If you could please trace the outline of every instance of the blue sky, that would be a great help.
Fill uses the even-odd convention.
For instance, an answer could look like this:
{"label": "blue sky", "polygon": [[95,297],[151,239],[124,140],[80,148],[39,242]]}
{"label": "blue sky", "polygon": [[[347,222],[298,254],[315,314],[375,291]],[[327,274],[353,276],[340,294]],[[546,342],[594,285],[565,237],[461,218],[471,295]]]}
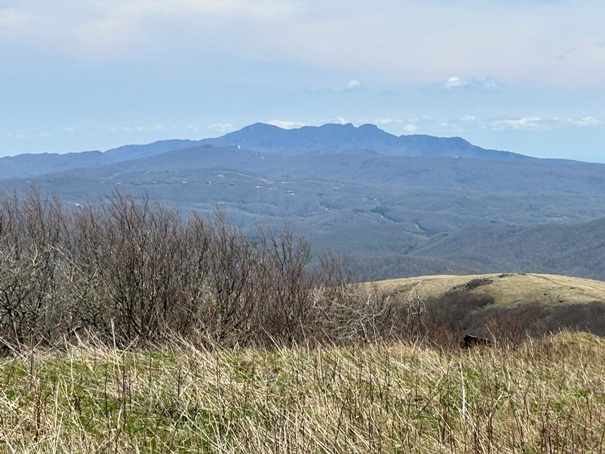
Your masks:
{"label": "blue sky", "polygon": [[31,152],[65,152],[112,148],[120,145],[172,138],[198,139],[217,136],[259,121],[286,127],[332,123],[373,123],[393,134],[429,134],[439,136],[460,136],[480,146],[539,156],[605,162],[605,4],[602,0],[385,0],[343,2],[334,0],[57,0],[0,0],[0,156]]}

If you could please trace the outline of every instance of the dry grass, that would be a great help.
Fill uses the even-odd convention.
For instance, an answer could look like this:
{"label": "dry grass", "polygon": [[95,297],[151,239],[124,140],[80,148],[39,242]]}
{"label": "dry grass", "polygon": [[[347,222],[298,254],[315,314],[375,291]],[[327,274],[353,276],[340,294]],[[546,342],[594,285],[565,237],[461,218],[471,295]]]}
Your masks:
{"label": "dry grass", "polygon": [[425,299],[432,297],[438,297],[457,287],[462,287],[475,279],[488,279],[492,281],[489,285],[478,286],[474,291],[478,293],[486,293],[494,297],[494,302],[499,305],[508,306],[521,302],[537,302],[551,305],[588,303],[594,301],[605,301],[605,282],[587,279],[556,275],[534,274],[487,274],[483,275],[454,276],[448,275],[427,276],[389,280],[377,283],[380,289],[390,292],[395,292]]}
{"label": "dry grass", "polygon": [[562,334],[538,340],[530,340],[515,349],[500,347],[447,352],[411,344],[372,345],[352,348],[251,350],[207,350],[182,342],[150,352],[122,351],[98,347],[72,347],[64,352],[34,352],[0,362],[0,452],[239,452],[262,453],[268,452],[507,453],[601,452],[605,439],[605,340],[587,334]]}

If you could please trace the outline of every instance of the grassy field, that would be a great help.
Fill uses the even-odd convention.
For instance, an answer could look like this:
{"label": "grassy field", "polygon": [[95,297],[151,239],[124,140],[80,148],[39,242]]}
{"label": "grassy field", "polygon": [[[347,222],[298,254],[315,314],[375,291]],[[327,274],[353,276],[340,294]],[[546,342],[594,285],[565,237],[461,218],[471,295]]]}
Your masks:
{"label": "grassy field", "polygon": [[472,288],[473,292],[488,294],[494,298],[494,303],[503,306],[509,306],[519,303],[537,302],[551,305],[588,303],[595,301],[605,301],[605,282],[581,278],[546,274],[514,273],[516,274],[487,274],[462,276],[442,275],[417,277],[389,280],[379,282],[380,289],[390,292],[396,292],[405,296],[426,299],[430,297],[438,297],[451,290],[463,288],[472,281],[483,281],[482,284]]}
{"label": "grassy field", "polygon": [[104,452],[113,453],[158,452],[340,453],[344,452],[385,453],[507,453],[602,452],[605,438],[605,340],[592,335],[563,333],[541,339],[528,340],[519,346],[442,350],[416,344],[399,343],[342,348],[254,350],[207,350],[182,341],[153,351],[126,351],[89,346],[71,347],[61,352],[32,351],[24,355],[0,360],[0,452]]}

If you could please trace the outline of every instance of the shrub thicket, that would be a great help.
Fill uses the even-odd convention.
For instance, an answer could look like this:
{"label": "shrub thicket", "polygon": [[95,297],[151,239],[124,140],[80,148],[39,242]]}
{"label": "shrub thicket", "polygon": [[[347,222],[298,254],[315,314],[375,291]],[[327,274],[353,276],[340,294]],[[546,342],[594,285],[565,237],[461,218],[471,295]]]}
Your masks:
{"label": "shrub thicket", "polygon": [[320,267],[310,268],[310,247],[307,241],[296,236],[288,225],[279,233],[260,230],[253,241],[233,227],[220,211],[208,220],[196,215],[184,223],[179,213],[147,200],[115,193],[108,199],[67,208],[57,199],[42,195],[34,189],[24,196],[8,193],[0,195],[0,337],[6,347],[56,344],[61,341],[90,336],[108,345],[125,346],[135,343],[160,342],[168,335],[201,340],[224,346],[262,346],[369,341],[395,335],[394,305],[377,292],[348,284],[342,260],[336,256],[326,255],[319,258]]}
{"label": "shrub thicket", "polygon": [[457,288],[427,302],[425,316],[422,320],[425,327],[424,332],[440,345],[450,345],[462,336],[468,334],[484,338],[490,341],[518,344],[530,337],[539,337],[562,331],[585,331],[605,337],[605,302],[595,301],[588,303],[552,305],[537,301],[520,303],[509,306],[494,304],[494,297],[485,293],[476,293],[472,291],[479,280],[474,280],[462,288]]}

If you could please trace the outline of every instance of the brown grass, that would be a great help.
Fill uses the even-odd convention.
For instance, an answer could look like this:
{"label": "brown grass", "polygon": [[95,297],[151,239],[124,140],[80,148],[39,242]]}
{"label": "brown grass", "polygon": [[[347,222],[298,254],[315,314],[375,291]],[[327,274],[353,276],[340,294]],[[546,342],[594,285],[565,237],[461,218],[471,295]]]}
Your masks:
{"label": "brown grass", "polygon": [[478,286],[474,291],[480,293],[486,293],[492,296],[498,305],[509,306],[521,302],[538,302],[548,304],[580,304],[595,301],[605,301],[605,282],[581,278],[555,275],[515,273],[516,274],[492,274],[459,276],[443,275],[415,277],[382,281],[377,284],[383,290],[413,297],[417,296],[423,299],[438,297],[453,289],[463,287],[474,279],[490,279],[492,284]]}
{"label": "brown grass", "polygon": [[469,351],[443,351],[414,344],[401,343],[354,348],[251,350],[207,350],[183,341],[151,352],[113,350],[102,347],[70,347],[65,353],[34,351],[20,357],[2,360],[0,367],[0,452],[244,452],[257,453],[284,452],[335,453],[339,452],[390,453],[507,453],[602,452],[605,438],[605,340],[588,334],[561,334],[538,340],[529,340],[517,348],[480,348]]}

